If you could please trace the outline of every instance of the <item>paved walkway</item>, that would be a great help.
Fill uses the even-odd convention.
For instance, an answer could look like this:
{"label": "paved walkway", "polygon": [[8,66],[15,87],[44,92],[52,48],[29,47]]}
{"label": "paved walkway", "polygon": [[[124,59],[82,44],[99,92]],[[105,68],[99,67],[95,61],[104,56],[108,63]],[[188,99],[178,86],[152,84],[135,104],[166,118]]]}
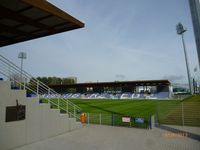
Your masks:
{"label": "paved walkway", "polygon": [[175,129],[181,130],[187,132],[193,133],[199,135],[200,137],[200,127],[195,127],[181,126],[169,125],[165,125],[167,126]]}
{"label": "paved walkway", "polygon": [[175,136],[179,135],[186,136],[189,138],[196,140],[200,142],[200,128],[198,127],[179,126],[169,125],[156,125],[156,127],[164,130],[167,131],[172,132],[177,134]]}
{"label": "paved walkway", "polygon": [[117,127],[98,125],[86,125],[81,129],[80,129],[49,139],[22,147],[14,150],[200,150],[200,142],[180,135],[176,135],[164,130],[157,128],[151,130],[131,128]]}

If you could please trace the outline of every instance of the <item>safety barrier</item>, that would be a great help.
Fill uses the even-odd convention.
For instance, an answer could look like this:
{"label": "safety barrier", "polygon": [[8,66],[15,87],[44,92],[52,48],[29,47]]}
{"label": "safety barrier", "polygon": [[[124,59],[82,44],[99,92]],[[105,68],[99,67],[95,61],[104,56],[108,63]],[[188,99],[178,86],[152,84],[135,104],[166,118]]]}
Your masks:
{"label": "safety barrier", "polygon": [[158,105],[157,109],[157,113],[156,118],[158,124],[178,125],[185,126],[200,126],[200,102],[192,102],[182,101],[182,102],[171,104],[162,104]]}
{"label": "safety barrier", "polygon": [[[91,124],[108,125],[115,126],[132,127],[141,128],[150,129],[152,126],[152,121],[151,116],[147,117],[141,117],[143,116],[137,117],[128,115],[124,115],[111,113],[93,113],[89,112],[91,113],[85,113],[79,114],[79,115],[81,119],[82,123]],[[82,117],[85,116],[85,118]]]}

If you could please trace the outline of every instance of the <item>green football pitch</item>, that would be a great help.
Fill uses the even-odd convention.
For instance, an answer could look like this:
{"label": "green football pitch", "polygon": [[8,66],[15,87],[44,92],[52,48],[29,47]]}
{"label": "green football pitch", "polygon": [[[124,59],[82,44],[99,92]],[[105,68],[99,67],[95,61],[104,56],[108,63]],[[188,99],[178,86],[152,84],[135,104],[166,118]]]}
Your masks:
{"label": "green football pitch", "polygon": [[[108,122],[110,122],[112,114],[116,116],[125,116],[140,117],[145,118],[147,121],[151,115],[153,115],[157,116],[160,122],[160,123],[180,125],[182,124],[182,114],[184,110],[184,114],[185,124],[187,124],[193,126],[200,126],[200,96],[192,96],[182,101],[180,100],[147,100],[141,99],[135,100],[137,99],[131,100],[125,99],[121,100],[117,99],[113,100],[109,99],[70,99],[71,103],[72,102],[81,108],[81,112],[77,112],[77,115],[81,115],[79,114],[83,112],[92,114],[89,116],[97,116],[94,118],[98,118],[100,113],[104,118],[107,116],[111,116],[108,118],[110,118]],[[66,108],[66,104],[64,99],[63,98],[60,102],[61,107]],[[59,102],[55,99],[51,99],[52,102],[56,103]],[[53,108],[57,108],[56,107],[52,105]],[[44,102],[48,102],[45,99]],[[73,113],[73,107],[72,109],[71,107],[72,111]]]}
{"label": "green football pitch", "polygon": [[148,116],[148,117],[153,114],[155,114],[157,110],[157,106],[164,103],[165,104],[176,104],[180,103],[180,101],[172,100],[125,100],[121,100],[99,99],[92,99],[88,100],[80,99],[70,99],[70,101],[71,101],[77,105],[82,109],[82,112],[99,113],[111,113],[123,115],[138,116],[144,116],[142,117]]}
{"label": "green football pitch", "polygon": [[94,99],[87,100],[79,99],[71,99],[72,102],[79,106],[82,110],[82,112],[97,114],[115,114],[118,116],[125,116],[140,117],[145,118],[147,121],[151,115],[155,115],[160,123],[163,124],[182,125],[184,118],[184,124],[190,126],[200,126],[200,96],[191,96],[187,98],[181,101],[182,100],[112,100],[108,99],[106,100],[98,99],[100,100]]}
{"label": "green football pitch", "polygon": [[[141,99],[135,100],[137,99],[131,100],[125,99],[121,100],[117,99],[68,99],[75,104],[80,107],[82,112],[97,113],[112,113],[121,115],[140,116],[144,116],[142,117],[148,116],[148,117],[153,114],[156,114],[159,107],[159,110],[163,110],[168,111],[167,106],[179,106],[182,102],[186,103],[189,102],[196,103],[200,103],[200,96],[192,96],[182,101],[178,100],[147,100]],[[57,103],[57,100],[51,100],[55,103]]]}

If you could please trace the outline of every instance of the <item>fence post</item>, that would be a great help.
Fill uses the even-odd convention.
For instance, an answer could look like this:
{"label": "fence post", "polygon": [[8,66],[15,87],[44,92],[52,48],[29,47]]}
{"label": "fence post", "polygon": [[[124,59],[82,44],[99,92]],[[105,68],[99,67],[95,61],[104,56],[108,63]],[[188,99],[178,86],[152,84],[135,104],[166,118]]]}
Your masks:
{"label": "fence post", "polygon": [[66,109],[68,115],[69,110],[68,112],[68,99],[66,102],[66,107],[67,111]]}
{"label": "fence post", "polygon": [[149,124],[149,128],[152,129],[155,127],[155,116],[154,115],[150,115]]}
{"label": "fence post", "polygon": [[101,126],[101,112],[99,115],[99,123]]}
{"label": "fence post", "polygon": [[111,122],[112,120],[111,125],[114,126],[114,114],[112,112],[111,118]]}
{"label": "fence post", "polygon": [[181,105],[182,113],[182,126],[184,126],[184,106],[182,101]]}
{"label": "fence post", "polygon": [[89,113],[87,114],[88,118],[87,116],[88,122],[89,125]]}
{"label": "fence post", "polygon": [[67,102],[65,101],[64,100],[65,104],[65,111],[67,114]]}
{"label": "fence post", "polygon": [[74,116],[76,119],[76,113],[75,104],[74,107]]}

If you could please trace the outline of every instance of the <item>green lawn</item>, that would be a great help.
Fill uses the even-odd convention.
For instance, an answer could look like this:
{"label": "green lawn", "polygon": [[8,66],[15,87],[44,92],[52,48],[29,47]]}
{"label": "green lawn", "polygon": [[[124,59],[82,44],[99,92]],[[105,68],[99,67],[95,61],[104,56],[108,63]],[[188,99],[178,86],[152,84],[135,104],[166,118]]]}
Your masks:
{"label": "green lawn", "polygon": [[83,99],[70,99],[70,100],[81,108],[83,112],[102,113],[111,113],[123,115],[138,116],[150,116],[151,114],[155,114],[157,109],[157,106],[164,103],[165,104],[176,104],[180,103],[180,101],[172,100],[112,100],[108,99],[106,100],[98,99],[100,100],[94,99],[87,100]]}

